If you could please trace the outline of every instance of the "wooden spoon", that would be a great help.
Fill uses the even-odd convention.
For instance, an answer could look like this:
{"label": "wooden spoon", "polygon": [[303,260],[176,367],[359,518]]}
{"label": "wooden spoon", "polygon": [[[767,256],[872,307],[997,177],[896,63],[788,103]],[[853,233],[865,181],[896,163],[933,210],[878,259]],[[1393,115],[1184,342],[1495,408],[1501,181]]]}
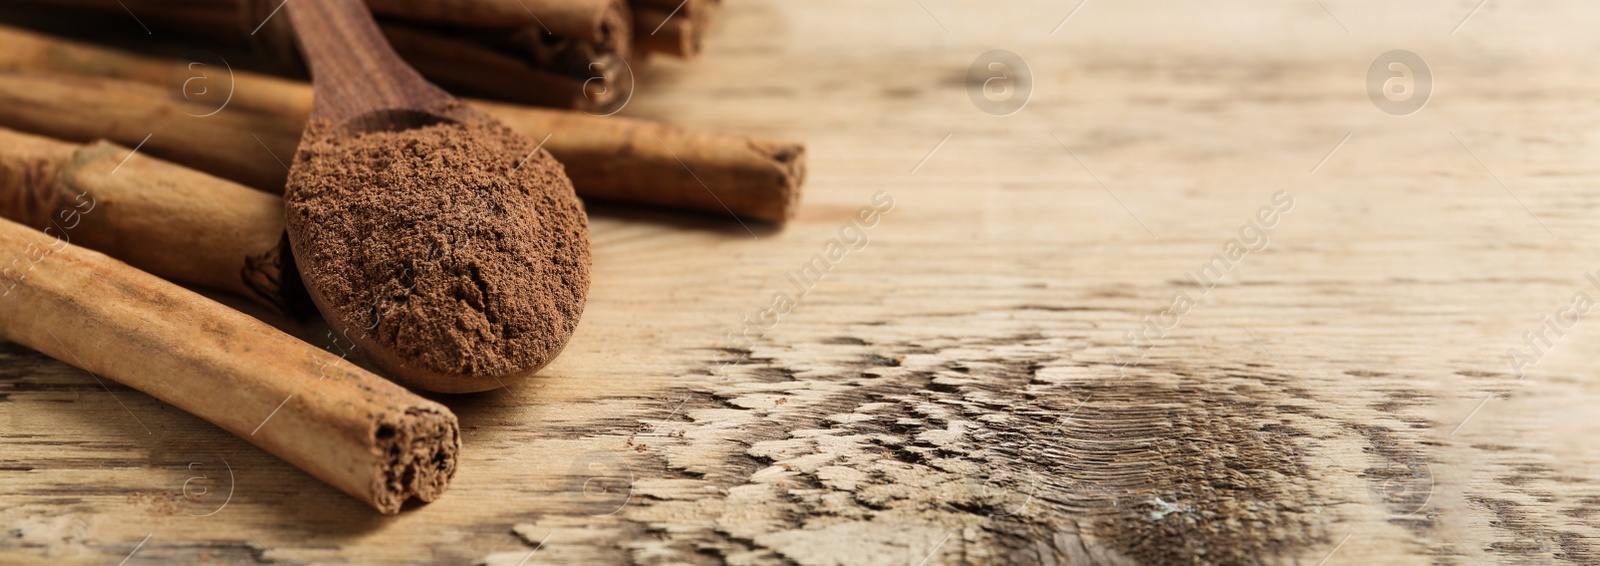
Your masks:
{"label": "wooden spoon", "polygon": [[313,75],[314,95],[311,118],[343,123],[349,128],[347,135],[369,131],[413,128],[431,121],[487,120],[484,115],[461,104],[457,98],[427,81],[395,53],[360,0],[299,0],[286,6],[301,49]]}
{"label": "wooden spoon", "polygon": [[[559,164],[530,142],[431,84],[394,53],[361,0],[292,0],[286,8],[314,81],[313,111],[296,155],[285,195],[289,240],[311,299],[336,331],[398,382],[437,392],[489,391],[536,371],[556,356],[571,335],[586,296],[589,270],[588,234],[582,208]],[[440,256],[385,258],[392,242],[447,241],[441,234],[457,226],[436,226],[433,231],[416,227],[419,218],[458,218],[464,208],[459,202],[486,201],[489,225],[471,228],[498,239],[470,250],[475,255],[448,255],[471,246],[452,239],[441,245]],[[421,204],[405,210],[406,216],[380,216],[381,223],[351,212],[376,197],[393,197],[387,186],[350,186],[346,179],[367,179],[366,184],[381,183],[383,172],[417,164],[446,168],[422,185]],[[424,129],[463,126],[434,136],[434,145],[399,143],[374,154],[379,174],[327,173],[325,154],[330,144],[392,139],[395,134],[418,134]],[[394,280],[425,278],[433,275],[410,271],[430,261],[454,270],[444,299],[417,297],[418,280],[395,292]],[[412,317],[399,322],[357,315],[379,309],[351,298],[354,292],[371,292],[371,301]],[[312,203],[327,208],[329,182],[338,189],[332,215],[306,215]],[[326,235],[360,225],[362,233],[331,241]],[[514,273],[515,282],[483,278],[482,272]],[[418,316],[419,312],[435,312],[459,298],[460,308],[444,308],[439,317]],[[476,149],[452,161],[447,150]],[[477,158],[486,148],[505,154]],[[416,307],[427,299],[434,311]],[[494,173],[493,182],[485,180],[486,171]]]}

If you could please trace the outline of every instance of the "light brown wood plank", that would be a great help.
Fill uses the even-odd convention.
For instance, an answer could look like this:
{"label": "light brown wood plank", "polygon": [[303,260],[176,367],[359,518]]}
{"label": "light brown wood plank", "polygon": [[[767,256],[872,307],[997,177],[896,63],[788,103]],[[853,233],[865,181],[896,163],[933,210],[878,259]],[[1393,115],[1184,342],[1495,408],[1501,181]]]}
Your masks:
{"label": "light brown wood plank", "polygon": [[[808,564],[1109,563],[1543,564],[1600,562],[1600,468],[1596,314],[1585,316],[1517,379],[1505,354],[1578,292],[1600,297],[1583,273],[1600,271],[1600,211],[1594,35],[1600,12],[1571,0],[1483,4],[1466,0],[1420,4],[1350,0],[1190,3],[1089,1],[1052,35],[1077,2],[999,3],[731,1],[701,60],[642,68],[639,92],[625,113],[717,129],[807,140],[812,172],[800,217],[780,232],[728,221],[598,207],[594,219],[595,281],[585,319],[564,355],[538,378],[492,394],[445,399],[462,418],[465,451],[451,491],[439,502],[385,518],[237,439],[145,396],[10,345],[0,352],[0,561],[112,562],[136,562]],[[896,207],[788,314],[746,349],[723,340],[764,307],[878,190],[893,196]],[[1438,82],[1423,111],[1400,119],[1381,112],[1366,98],[1365,71],[1377,54],[1399,47],[1423,55]],[[978,112],[964,90],[966,66],[987,49],[1010,49],[1026,59],[1037,82],[1027,107],[1004,119]],[[1248,253],[1208,294],[1186,281],[1280,190],[1295,198],[1262,251]],[[1122,368],[1124,335],[1183,291],[1197,302],[1139,363]]]}

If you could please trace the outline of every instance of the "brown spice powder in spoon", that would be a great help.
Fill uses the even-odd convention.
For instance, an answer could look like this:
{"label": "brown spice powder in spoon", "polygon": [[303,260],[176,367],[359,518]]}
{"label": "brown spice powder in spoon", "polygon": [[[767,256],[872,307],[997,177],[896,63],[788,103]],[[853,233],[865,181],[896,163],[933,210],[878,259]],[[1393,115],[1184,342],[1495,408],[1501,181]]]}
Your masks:
{"label": "brown spice powder in spoon", "polygon": [[[499,124],[461,124],[445,122],[399,131],[379,131],[350,136],[305,135],[305,140],[318,140],[300,148],[288,184],[287,221],[299,229],[293,247],[307,285],[324,290],[321,307],[332,326],[357,344],[371,342],[393,354],[411,370],[420,369],[434,375],[496,380],[531,373],[554,359],[573,332],[583,310],[591,264],[586,217],[560,165],[543,149],[530,156],[536,144]],[[489,387],[445,384],[422,385],[433,390],[481,390]],[[335,126],[312,121],[307,133]]]}

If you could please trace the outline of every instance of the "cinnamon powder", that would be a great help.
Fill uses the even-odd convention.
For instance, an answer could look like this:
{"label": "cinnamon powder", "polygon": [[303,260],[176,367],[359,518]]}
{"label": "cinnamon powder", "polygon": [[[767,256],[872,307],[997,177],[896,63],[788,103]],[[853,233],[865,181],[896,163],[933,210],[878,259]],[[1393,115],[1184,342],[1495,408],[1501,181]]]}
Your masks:
{"label": "cinnamon powder", "polygon": [[286,200],[293,246],[305,283],[321,295],[323,311],[332,326],[353,339],[367,338],[420,368],[449,375],[496,376],[538,369],[555,357],[572,333],[582,312],[589,283],[590,257],[586,217],[560,164],[543,150],[529,157],[536,144],[499,124],[440,123],[401,131],[375,132],[350,136],[318,135],[334,125],[313,120],[295,159]]}

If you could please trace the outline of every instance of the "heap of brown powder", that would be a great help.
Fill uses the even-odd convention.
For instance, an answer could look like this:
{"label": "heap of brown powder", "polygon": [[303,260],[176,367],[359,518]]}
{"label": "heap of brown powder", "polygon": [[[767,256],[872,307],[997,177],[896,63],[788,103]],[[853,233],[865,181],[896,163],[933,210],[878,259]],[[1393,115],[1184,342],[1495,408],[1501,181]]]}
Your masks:
{"label": "heap of brown powder", "polygon": [[322,312],[332,327],[358,343],[369,339],[411,365],[439,374],[492,377],[539,369],[556,356],[572,334],[582,312],[589,283],[590,257],[586,217],[561,166],[545,150],[529,157],[536,144],[501,125],[440,123],[397,132],[373,132],[353,136],[323,135],[334,125],[313,121],[297,154],[285,197],[292,244],[305,284],[321,297]]}

